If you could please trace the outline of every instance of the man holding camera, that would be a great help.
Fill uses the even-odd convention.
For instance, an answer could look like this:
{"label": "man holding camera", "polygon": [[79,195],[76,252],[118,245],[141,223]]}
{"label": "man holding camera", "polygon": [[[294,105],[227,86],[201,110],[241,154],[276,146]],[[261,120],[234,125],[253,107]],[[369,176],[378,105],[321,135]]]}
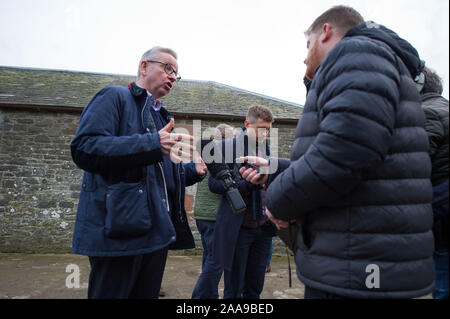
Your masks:
{"label": "man holding camera", "polygon": [[244,131],[235,138],[222,142],[222,150],[223,158],[233,160],[227,163],[239,191],[246,205],[246,210],[241,213],[235,213],[226,197],[227,190],[223,182],[210,175],[209,180],[209,189],[214,193],[221,194],[222,198],[218,209],[214,239],[214,259],[224,268],[224,299],[258,299],[263,289],[266,266],[270,251],[271,239],[275,234],[274,228],[264,213],[262,186],[255,185],[241,179],[238,171],[240,167],[234,159],[241,156],[254,155],[266,156],[270,155],[268,144],[266,139],[273,122],[273,115],[267,107],[256,105],[250,107],[247,114]]}

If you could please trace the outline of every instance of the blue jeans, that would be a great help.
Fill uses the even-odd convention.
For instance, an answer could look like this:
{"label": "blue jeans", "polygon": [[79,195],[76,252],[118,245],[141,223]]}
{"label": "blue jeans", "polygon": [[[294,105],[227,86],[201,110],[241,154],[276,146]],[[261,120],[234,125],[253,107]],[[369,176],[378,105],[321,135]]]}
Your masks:
{"label": "blue jeans", "polygon": [[433,299],[449,299],[449,252],[448,248],[446,249],[442,249],[434,253],[435,270],[436,284],[435,289],[433,293]]}
{"label": "blue jeans", "polygon": [[224,280],[225,286],[224,295],[224,299],[259,299],[261,293],[263,289],[267,262],[269,257],[272,237],[266,237],[261,228],[251,229],[241,228],[239,234],[238,240],[237,240],[233,262],[232,271],[224,270]]}
{"label": "blue jeans", "polygon": [[272,240],[271,239],[270,251],[267,263],[268,265],[271,261],[272,257],[274,248]]}
{"label": "blue jeans", "polygon": [[215,221],[196,220],[197,227],[200,233],[203,248],[202,267],[202,272],[197,282],[192,295],[192,299],[218,299],[218,287],[223,271],[220,265],[215,263],[213,257],[212,252],[214,235]]}
{"label": "blue jeans", "polygon": [[433,188],[433,201],[432,203],[434,218],[433,232],[435,237],[435,250],[434,254],[435,270],[435,277],[436,285],[433,294],[433,299],[449,299],[449,247],[448,249],[449,241],[449,192],[449,180],[447,180],[443,183],[434,187]]}

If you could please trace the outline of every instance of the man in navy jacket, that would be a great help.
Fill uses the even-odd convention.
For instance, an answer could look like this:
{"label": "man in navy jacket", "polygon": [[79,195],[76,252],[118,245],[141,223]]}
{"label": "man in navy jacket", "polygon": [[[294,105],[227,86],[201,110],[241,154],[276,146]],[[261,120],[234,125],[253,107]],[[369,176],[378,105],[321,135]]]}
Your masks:
{"label": "man in navy jacket", "polygon": [[174,120],[158,99],[168,94],[179,77],[176,52],[166,48],[155,47],[144,54],[139,64],[138,80],[127,87],[109,86],[100,90],[83,110],[76,135],[71,144],[72,157],[77,166],[85,171],[84,175],[73,237],[73,252],[89,256],[91,271],[89,279],[88,298],[158,298],[168,250],[195,248],[193,237],[188,225],[184,205],[185,187],[200,181],[206,172],[206,167],[200,158],[196,163],[182,163],[183,158],[190,155],[193,149],[189,144],[194,138],[188,135],[172,133]]}
{"label": "man in navy jacket", "polygon": [[[299,228],[295,258],[298,278],[306,285],[305,298],[413,298],[426,295],[433,290],[434,282],[433,256],[431,163],[428,154],[428,139],[425,130],[425,118],[414,81],[423,66],[416,50],[392,31],[373,22],[365,22],[359,13],[350,7],[338,6],[332,8],[317,18],[306,33],[308,45],[307,69],[306,76],[312,80],[301,119],[298,124],[290,160],[279,160],[278,171],[266,181],[267,175],[261,182],[269,184],[266,195],[266,205],[278,227],[285,227],[288,222],[297,221]],[[242,169],[243,176],[254,183],[261,176],[255,171]]]}
{"label": "man in navy jacket", "polygon": [[[270,252],[271,240],[275,233],[275,229],[264,213],[264,206],[262,192],[262,187],[250,183],[242,179],[237,183],[239,192],[246,204],[247,210],[239,214],[235,214],[226,198],[226,188],[220,180],[210,176],[208,181],[210,190],[214,193],[222,195],[218,210],[214,234],[213,253],[215,261],[224,268],[224,299],[231,299],[243,298],[248,299],[258,299],[263,289],[267,262]],[[234,159],[244,155],[255,155],[259,153],[266,157],[270,154],[266,138],[273,121],[273,115],[267,107],[256,105],[249,108],[245,124],[245,130],[234,138],[222,142],[222,153],[225,159]],[[235,181],[240,177],[235,163],[228,163],[230,170],[235,170]],[[258,146],[262,149],[258,153]],[[231,150],[233,154],[226,153]]]}

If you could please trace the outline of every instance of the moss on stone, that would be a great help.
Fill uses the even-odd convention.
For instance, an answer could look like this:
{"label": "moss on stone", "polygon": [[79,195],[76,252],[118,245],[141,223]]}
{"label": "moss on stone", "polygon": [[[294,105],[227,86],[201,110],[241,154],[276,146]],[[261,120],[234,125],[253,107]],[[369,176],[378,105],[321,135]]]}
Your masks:
{"label": "moss on stone", "polygon": [[[52,70],[0,67],[0,103],[12,105],[17,104],[68,107],[76,107],[83,108],[100,89],[108,85],[116,85],[125,86],[137,78],[132,76]],[[253,104],[263,104],[271,109],[276,119],[298,119],[301,114],[302,106],[292,103],[283,101],[244,90],[213,82],[183,80],[175,84],[172,93],[162,99],[166,107],[171,111],[175,111],[179,113],[200,114],[216,114],[236,116],[245,116],[248,107]]]}

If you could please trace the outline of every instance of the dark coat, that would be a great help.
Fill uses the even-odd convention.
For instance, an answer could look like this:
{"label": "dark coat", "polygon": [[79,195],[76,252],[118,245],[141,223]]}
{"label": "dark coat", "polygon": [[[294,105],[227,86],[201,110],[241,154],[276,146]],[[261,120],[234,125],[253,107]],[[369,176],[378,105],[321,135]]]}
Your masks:
{"label": "dark coat", "polygon": [[421,96],[422,100],[422,105],[426,118],[426,130],[428,135],[430,146],[429,152],[432,164],[432,172],[431,179],[433,186],[433,207],[434,219],[433,230],[436,250],[444,249],[448,249],[449,243],[449,213],[448,209],[449,205],[449,101],[438,94],[434,93],[426,93]]}
{"label": "dark coat", "polygon": [[[184,195],[185,187],[201,180],[196,171],[193,163],[176,165],[177,198],[180,198],[176,206],[171,208],[172,216],[170,216],[167,204],[168,200],[162,166],[162,156],[159,137],[149,109],[152,102],[145,91],[132,84],[128,88],[116,86],[105,87],[96,94],[83,111],[75,137],[71,144],[72,157],[77,166],[85,171],[84,173],[73,238],[72,252],[90,256],[120,256],[150,253],[172,244],[170,248],[183,249],[196,247],[188,225],[184,205]],[[169,117],[167,110],[161,109]]]}
{"label": "dark coat", "polygon": [[[420,97],[412,79],[422,66],[416,50],[390,30],[372,23],[364,23],[351,30],[327,55],[317,70],[309,91],[292,149],[290,165],[273,180],[266,193],[266,205],[275,217],[284,220],[297,219],[301,224],[296,255],[297,273],[300,280],[307,286],[342,296],[360,298],[410,298],[422,296],[431,292],[434,286],[433,235],[431,231],[433,220],[431,207],[432,189],[430,180],[431,166],[428,154],[428,141],[425,129],[425,119],[420,103]],[[372,288],[366,284],[374,270],[373,264],[379,267],[380,288]]]}
{"label": "dark coat", "polygon": [[429,138],[430,146],[429,152],[432,163],[432,172],[431,179],[433,186],[437,186],[447,180],[449,175],[449,101],[438,94],[434,93],[428,93],[421,96],[423,109],[426,117],[426,130]]}
{"label": "dark coat", "polygon": [[[214,235],[213,254],[216,262],[226,270],[231,271],[235,253],[235,249],[239,233],[244,220],[245,212],[238,214],[234,213],[226,197],[226,189],[223,183],[219,180],[210,175],[208,185],[211,192],[222,195],[217,212]],[[245,203],[248,211],[252,209],[252,192],[261,188],[252,184],[241,178],[237,184],[240,193]],[[238,154],[240,148],[236,150],[237,139],[240,139],[239,143],[243,142],[239,137],[222,142],[222,154],[225,154],[225,150],[232,149],[228,145],[233,144],[233,157],[226,157],[235,159],[240,156],[248,156],[248,147],[243,148],[244,154]],[[267,222],[265,225],[261,226],[263,230],[268,237],[273,237],[275,234],[274,227],[271,222]],[[238,180],[240,175],[235,165],[231,163],[227,165],[234,174],[235,180]]]}

